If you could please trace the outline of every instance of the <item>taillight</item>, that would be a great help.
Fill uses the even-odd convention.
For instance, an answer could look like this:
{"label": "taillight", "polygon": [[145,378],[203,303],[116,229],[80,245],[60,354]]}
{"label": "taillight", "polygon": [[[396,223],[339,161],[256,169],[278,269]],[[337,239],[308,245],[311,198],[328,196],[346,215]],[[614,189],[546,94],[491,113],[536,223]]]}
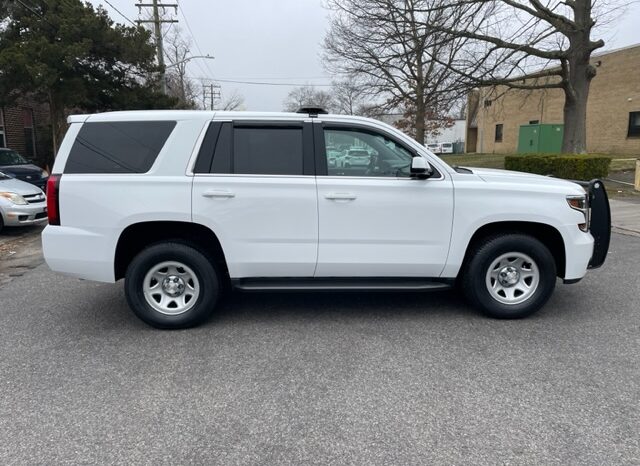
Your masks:
{"label": "taillight", "polygon": [[49,225],[60,225],[59,196],[59,188],[61,176],[60,174],[51,174],[48,179],[47,184],[47,190],[46,194],[47,198],[47,209]]}

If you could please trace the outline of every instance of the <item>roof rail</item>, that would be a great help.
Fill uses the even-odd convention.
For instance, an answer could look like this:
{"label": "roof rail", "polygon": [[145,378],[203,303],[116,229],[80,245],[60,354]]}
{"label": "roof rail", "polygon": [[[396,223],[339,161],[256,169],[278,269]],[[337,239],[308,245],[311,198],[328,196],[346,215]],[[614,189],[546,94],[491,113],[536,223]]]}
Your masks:
{"label": "roof rail", "polygon": [[296,113],[309,114],[310,117],[316,117],[321,114],[328,114],[328,112],[324,109],[320,107],[314,107],[308,106],[310,107],[300,107],[297,111]]}

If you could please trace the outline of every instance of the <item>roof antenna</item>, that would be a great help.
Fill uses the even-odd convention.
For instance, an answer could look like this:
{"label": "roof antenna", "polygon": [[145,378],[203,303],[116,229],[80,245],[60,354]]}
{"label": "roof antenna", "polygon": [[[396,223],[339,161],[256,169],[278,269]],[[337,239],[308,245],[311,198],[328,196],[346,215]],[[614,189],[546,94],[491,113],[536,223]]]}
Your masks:
{"label": "roof antenna", "polygon": [[310,118],[311,117],[316,117],[321,114],[328,114],[328,112],[324,109],[320,107],[304,106],[298,109],[296,113],[304,114],[308,114]]}

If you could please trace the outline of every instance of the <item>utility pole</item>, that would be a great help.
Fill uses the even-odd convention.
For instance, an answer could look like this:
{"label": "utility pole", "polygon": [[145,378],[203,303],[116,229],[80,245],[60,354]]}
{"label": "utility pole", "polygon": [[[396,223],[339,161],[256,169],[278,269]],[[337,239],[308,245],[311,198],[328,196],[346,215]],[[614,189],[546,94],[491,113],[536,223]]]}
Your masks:
{"label": "utility pole", "polygon": [[215,101],[221,99],[221,86],[216,84],[211,83],[209,84],[203,84],[203,106],[206,110],[207,105],[207,101],[209,101],[209,109],[214,111],[215,105]]}
{"label": "utility pole", "polygon": [[163,42],[161,26],[164,23],[176,23],[179,21],[175,19],[166,20],[161,18],[159,11],[159,7],[163,9],[163,11],[168,7],[173,7],[177,13],[178,3],[166,4],[160,3],[159,0],[152,0],[152,3],[136,3],[135,6],[139,7],[139,12],[141,12],[143,8],[152,8],[152,15],[153,19],[149,20],[141,20],[135,21],[139,24],[148,23],[152,23],[154,27],[154,33],[157,51],[158,63],[160,70],[161,91],[165,94],[167,90],[166,87],[165,68]]}

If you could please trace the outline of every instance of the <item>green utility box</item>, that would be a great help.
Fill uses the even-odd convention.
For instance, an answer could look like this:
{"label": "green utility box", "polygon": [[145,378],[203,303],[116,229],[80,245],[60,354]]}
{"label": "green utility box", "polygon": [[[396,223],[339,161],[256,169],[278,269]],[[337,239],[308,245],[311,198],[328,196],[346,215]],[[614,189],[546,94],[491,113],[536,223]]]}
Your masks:
{"label": "green utility box", "polygon": [[563,124],[530,124],[528,125],[521,125],[519,130],[518,147],[518,153],[561,153],[563,134]]}

